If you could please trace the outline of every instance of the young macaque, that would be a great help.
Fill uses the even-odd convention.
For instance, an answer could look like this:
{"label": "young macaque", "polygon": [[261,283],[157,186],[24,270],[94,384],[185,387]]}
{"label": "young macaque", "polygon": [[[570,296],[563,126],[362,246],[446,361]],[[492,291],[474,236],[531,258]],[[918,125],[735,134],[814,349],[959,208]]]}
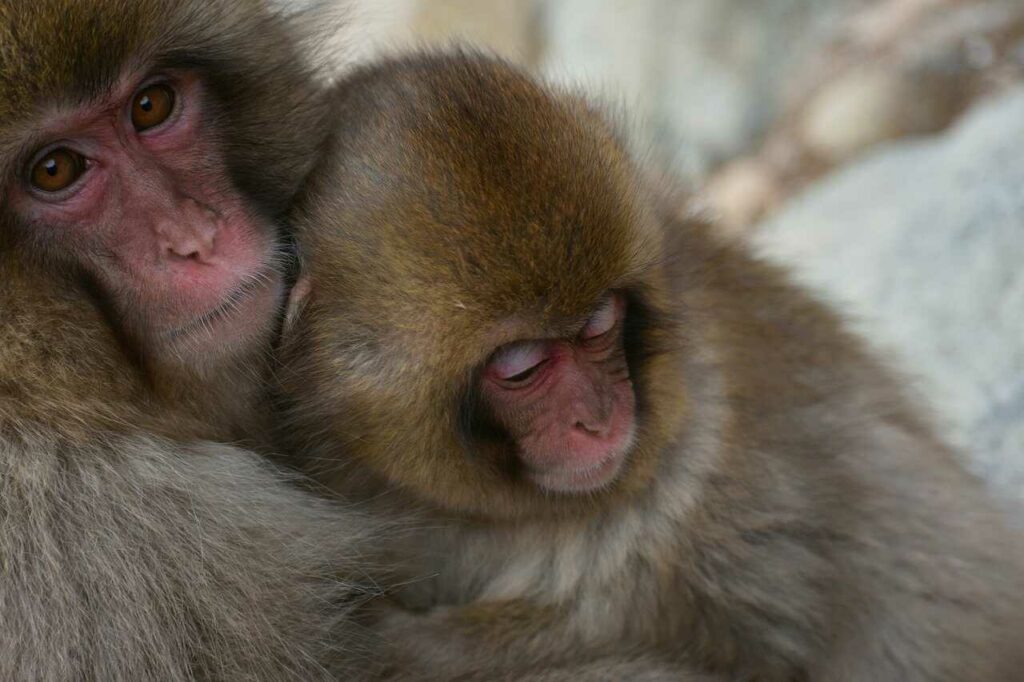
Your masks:
{"label": "young macaque", "polygon": [[911,681],[1015,680],[1024,665],[1024,563],[999,511],[907,395],[900,379],[848,332],[837,315],[738,245],[723,242],[704,224],[675,215],[596,110],[583,101],[554,93],[503,63],[479,57],[420,55],[370,66],[343,84],[334,115],[343,124],[307,189],[298,222],[310,290],[296,316],[283,353],[281,438],[312,474],[339,490],[362,497],[383,517],[419,513],[423,530],[388,547],[412,579],[400,599],[411,612],[386,612],[379,626],[408,656],[442,677],[503,672],[588,656],[644,651],[732,680]]}

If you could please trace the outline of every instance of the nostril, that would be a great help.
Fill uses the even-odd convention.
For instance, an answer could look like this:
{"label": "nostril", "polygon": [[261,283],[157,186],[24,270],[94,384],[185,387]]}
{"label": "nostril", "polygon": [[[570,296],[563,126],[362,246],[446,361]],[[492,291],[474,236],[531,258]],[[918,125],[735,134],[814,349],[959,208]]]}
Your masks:
{"label": "nostril", "polygon": [[606,429],[599,426],[597,427],[589,426],[585,423],[581,421],[577,421],[574,426],[576,430],[581,431],[591,436],[598,437],[602,437],[605,435]]}
{"label": "nostril", "polygon": [[168,245],[165,250],[167,257],[173,261],[188,261],[199,262],[202,258],[202,251],[198,248],[185,248],[177,247],[173,245]]}

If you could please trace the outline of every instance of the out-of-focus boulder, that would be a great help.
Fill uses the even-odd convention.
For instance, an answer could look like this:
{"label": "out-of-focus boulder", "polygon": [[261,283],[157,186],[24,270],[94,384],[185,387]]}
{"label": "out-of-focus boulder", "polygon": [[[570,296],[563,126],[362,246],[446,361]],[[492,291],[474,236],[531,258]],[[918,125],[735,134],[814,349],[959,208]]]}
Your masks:
{"label": "out-of-focus boulder", "polygon": [[[875,0],[851,15],[831,43],[787,77],[788,96],[757,152],[739,163],[756,162],[764,176],[772,178],[776,193],[769,198],[756,187],[736,181],[731,165],[714,171],[705,197],[726,227],[734,232],[750,228],[754,221],[742,222],[768,213],[825,173],[892,139],[939,132],[953,123],[975,102],[1024,81],[1024,4],[1017,0]],[[722,201],[738,201],[741,210]]]}
{"label": "out-of-focus boulder", "polygon": [[1024,501],[1024,89],[1019,88],[977,106],[958,124],[940,137],[894,143],[819,181],[755,232],[754,240],[771,258],[793,264],[802,280],[837,301],[855,316],[858,328],[884,348],[893,351],[939,410],[940,420],[954,440],[968,452],[973,466],[1003,492]]}

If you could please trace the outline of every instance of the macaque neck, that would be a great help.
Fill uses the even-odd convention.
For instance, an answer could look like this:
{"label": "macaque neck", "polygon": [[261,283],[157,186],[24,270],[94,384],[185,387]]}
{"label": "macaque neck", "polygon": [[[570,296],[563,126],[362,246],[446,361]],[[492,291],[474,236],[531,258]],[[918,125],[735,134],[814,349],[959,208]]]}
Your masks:
{"label": "macaque neck", "polygon": [[203,439],[244,443],[265,442],[270,438],[267,432],[269,421],[269,400],[266,387],[269,379],[271,354],[269,348],[261,352],[253,352],[216,365],[199,368],[189,365],[172,363],[152,364],[145,368],[157,403],[178,414],[191,419]]}

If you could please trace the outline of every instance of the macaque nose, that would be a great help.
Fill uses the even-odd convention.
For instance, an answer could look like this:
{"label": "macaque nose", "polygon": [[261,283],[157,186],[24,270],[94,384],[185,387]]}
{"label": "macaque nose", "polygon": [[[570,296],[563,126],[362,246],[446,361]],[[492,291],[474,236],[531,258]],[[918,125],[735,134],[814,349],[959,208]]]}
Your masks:
{"label": "macaque nose", "polygon": [[190,260],[198,262],[208,261],[214,254],[218,229],[218,217],[213,211],[192,199],[184,199],[181,203],[178,211],[160,219],[156,228],[161,252],[173,260]]}
{"label": "macaque nose", "polygon": [[594,439],[603,440],[610,436],[612,431],[613,393],[612,387],[598,377],[590,377],[577,383],[577,390],[573,398],[573,429]]}

